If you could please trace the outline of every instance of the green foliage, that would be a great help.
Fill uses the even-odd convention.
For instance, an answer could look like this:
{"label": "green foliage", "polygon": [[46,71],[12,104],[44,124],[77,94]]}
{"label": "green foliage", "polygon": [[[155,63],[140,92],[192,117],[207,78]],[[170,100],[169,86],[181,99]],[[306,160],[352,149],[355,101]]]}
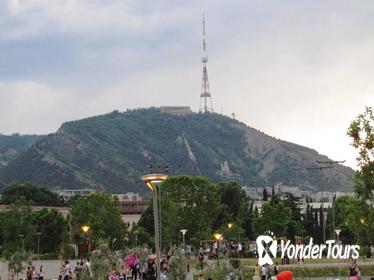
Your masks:
{"label": "green foliage", "polygon": [[232,266],[230,265],[224,264],[219,267],[215,266],[211,266],[206,269],[203,274],[204,275],[204,279],[208,279],[210,278],[216,280],[225,280],[227,279],[227,275],[234,272],[234,270]]}
{"label": "green foliage", "polygon": [[126,226],[122,220],[116,201],[107,194],[103,193],[95,193],[90,196],[78,198],[73,204],[70,211],[71,219],[71,231],[74,241],[78,244],[84,239],[80,228],[84,225],[90,225],[89,235],[95,241],[102,239],[108,239],[110,247],[118,249],[122,247],[125,238]]}
{"label": "green foliage", "polygon": [[2,213],[2,218],[1,229],[3,240],[3,251],[4,255],[8,256],[12,254],[17,251],[30,251],[33,247],[36,232],[30,221],[31,219],[31,210],[29,207],[15,204],[10,206],[8,210]]}
{"label": "green foliage", "polygon": [[221,225],[226,225],[229,223],[239,224],[239,226],[242,222],[244,217],[248,214],[249,204],[249,198],[239,184],[235,182],[225,182],[227,183],[222,183],[218,185],[218,191],[219,189],[221,208],[222,206],[221,212],[221,216],[225,218],[221,221]]}
{"label": "green foliage", "polygon": [[286,206],[283,202],[280,202],[274,205],[267,203],[263,204],[261,214],[254,217],[253,224],[256,236],[264,234],[267,231],[272,231],[276,237],[286,237],[293,240],[297,232],[297,224],[292,215],[292,210]]}
{"label": "green foliage", "polygon": [[187,276],[186,264],[186,260],[181,249],[182,248],[178,248],[173,254],[170,259],[170,268],[168,272],[168,276],[170,279],[179,280],[185,280]]}
{"label": "green foliage", "polygon": [[[40,210],[33,212],[31,216],[31,222],[34,226],[37,232],[40,233],[40,252],[49,253],[58,252],[60,246],[64,241],[67,242],[68,226],[68,222],[61,213],[54,209],[49,210],[49,209],[44,208]],[[36,243],[34,247],[34,252],[37,252],[37,247]]]}
{"label": "green foliage", "polygon": [[374,242],[374,211],[373,207],[364,202],[359,199],[352,197],[345,196],[337,198],[335,205],[336,216],[336,220],[337,228],[341,229],[340,238],[344,243],[349,244],[357,243],[361,245],[369,244]]}
{"label": "green foliage", "polygon": [[27,258],[24,252],[20,251],[16,251],[8,257],[8,269],[10,276],[11,274],[11,279],[14,279],[14,275],[15,276],[17,280],[19,279],[19,274],[21,274],[25,269],[26,262]]}
{"label": "green foliage", "polygon": [[352,146],[359,150],[359,155],[357,158],[360,169],[356,172],[355,177],[355,188],[356,192],[361,199],[366,200],[374,200],[374,118],[373,109],[370,107],[366,107],[365,112],[359,115],[350,125],[348,129],[347,133],[352,139]]}
{"label": "green foliage", "polygon": [[[171,244],[180,244],[182,239],[180,229],[187,229],[188,231],[185,237],[187,244],[199,245],[200,240],[211,239],[212,229],[212,225],[221,209],[219,188],[215,185],[208,182],[205,178],[199,177],[177,176],[173,177],[169,177],[161,186],[162,201],[161,205],[162,221],[161,225],[163,246],[167,248]],[[146,230],[152,236],[154,235],[153,212],[153,204],[151,203],[147,210],[142,216],[138,225]]]}
{"label": "green foliage", "polygon": [[107,280],[113,269],[116,269],[116,256],[110,248],[110,241],[103,239],[99,239],[96,244],[97,244],[97,249],[93,252],[91,260],[93,279],[102,280]]}
{"label": "green foliage", "polygon": [[12,204],[9,208],[1,212],[0,213],[0,243],[3,255],[9,256],[18,250],[21,251],[29,251],[37,253],[37,233],[41,233],[40,238],[40,253],[52,253],[57,254],[63,241],[66,240],[67,236],[68,222],[62,215],[55,210],[41,209],[42,210],[32,212],[30,207],[19,204]]}
{"label": "green foliage", "polygon": [[135,225],[132,229],[128,237],[129,237],[127,244],[130,247],[140,247],[144,244],[148,244],[151,246],[155,245],[154,244],[154,237],[149,234],[153,231],[153,227],[151,231],[148,231],[144,228],[138,225]]}
{"label": "green foliage", "polygon": [[63,200],[59,198],[56,194],[45,188],[36,185],[31,183],[27,183],[25,184],[12,184],[5,188],[2,192],[1,203],[4,204],[10,204],[14,203],[18,201],[22,201],[26,202],[30,205],[41,206],[61,206],[64,204]]}
{"label": "green foliage", "polygon": [[355,191],[359,197],[363,199],[364,200],[369,200],[374,201],[374,162],[368,162],[368,163],[362,166],[361,166],[360,170],[356,171],[356,173],[354,179],[355,187]]}
{"label": "green foliage", "polygon": [[[325,184],[319,186],[317,172],[300,172],[298,167],[312,164],[317,159],[321,160],[321,156],[313,150],[272,138],[235,120],[218,114],[192,114],[185,116],[176,116],[162,113],[156,108],[127,111],[123,113],[117,112],[63,124],[57,133],[47,136],[0,170],[0,188],[12,182],[33,182],[53,188],[57,186],[64,188],[100,187],[110,192],[132,191],[145,193],[146,189],[139,178],[145,171],[145,166],[149,161],[158,162],[172,162],[174,174],[187,174],[191,176],[205,176],[212,182],[217,182],[236,179],[241,185],[254,186],[262,186],[281,182],[290,185],[300,185],[306,188],[327,188]],[[339,176],[335,185],[337,189],[350,190],[352,185],[348,179],[353,173],[351,169],[339,167]],[[229,172],[223,172],[221,167],[226,161],[229,167]],[[187,146],[191,148],[194,158],[190,156]],[[269,155],[275,153],[275,157]]]}
{"label": "green foliage", "polygon": [[347,134],[351,137],[353,141],[352,146],[359,150],[359,156],[357,159],[360,166],[362,166],[374,160],[374,118],[373,109],[370,107],[366,107],[364,113],[359,115],[350,125],[348,129]]}
{"label": "green foliage", "polygon": [[70,244],[64,243],[61,246],[60,251],[61,255],[65,260],[74,259],[76,256],[75,249]]}
{"label": "green foliage", "polygon": [[215,217],[220,210],[219,195],[217,187],[201,177],[193,177],[182,176],[178,177],[172,177],[164,182],[161,187],[162,191],[162,236],[164,245],[175,244],[180,242],[181,238],[180,229],[184,228],[188,230],[186,237],[186,243],[190,242],[197,246],[201,239],[211,239],[211,226]]}
{"label": "green foliage", "polygon": [[263,201],[268,201],[268,195],[267,190],[265,187],[263,190]]}
{"label": "green foliage", "polygon": [[25,151],[36,142],[44,136],[34,135],[21,135],[17,134],[9,135],[0,135],[0,166],[5,165],[9,162],[14,159],[23,152]]}

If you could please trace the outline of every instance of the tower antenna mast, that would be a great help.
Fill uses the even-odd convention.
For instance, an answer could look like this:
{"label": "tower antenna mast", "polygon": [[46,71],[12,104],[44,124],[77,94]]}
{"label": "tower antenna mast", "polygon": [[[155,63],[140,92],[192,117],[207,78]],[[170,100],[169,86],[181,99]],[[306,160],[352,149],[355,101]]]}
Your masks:
{"label": "tower antenna mast", "polygon": [[201,60],[203,64],[202,83],[200,98],[199,112],[207,113],[208,112],[214,112],[212,102],[211,95],[209,87],[209,83],[207,67],[208,58],[206,48],[206,43],[205,22],[205,17],[203,13],[203,52]]}

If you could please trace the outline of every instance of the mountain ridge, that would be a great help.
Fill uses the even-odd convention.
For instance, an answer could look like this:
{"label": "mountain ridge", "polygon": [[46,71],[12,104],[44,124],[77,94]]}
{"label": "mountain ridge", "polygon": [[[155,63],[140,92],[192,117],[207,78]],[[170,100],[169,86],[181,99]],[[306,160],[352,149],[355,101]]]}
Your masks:
{"label": "mountain ridge", "polygon": [[45,136],[42,135],[36,135],[29,134],[21,135],[17,133],[11,134],[12,135],[7,135],[0,133],[0,167],[7,165],[10,161],[14,159],[22,153],[24,152],[36,142]]}
{"label": "mountain ridge", "polygon": [[[186,174],[194,176],[202,175],[214,182],[229,180],[237,180],[241,185],[254,186],[267,186],[278,183],[301,187],[306,190],[330,190],[330,172],[321,172],[321,181],[317,172],[303,168],[315,164],[315,160],[329,160],[326,156],[321,155],[315,150],[272,137],[241,122],[222,115],[194,113],[182,116],[163,113],[157,108],[130,110],[121,113],[116,111],[107,114],[64,123],[56,133],[50,134],[36,142],[22,154],[0,170],[0,188],[14,181],[21,182],[32,181],[51,188],[79,188],[88,187],[111,192],[134,191],[143,194],[146,190],[139,177],[147,172],[146,165],[150,162],[171,162],[173,166],[171,174]],[[349,179],[353,174],[353,170],[342,165],[334,169],[333,184],[335,190],[352,191],[352,184]]]}

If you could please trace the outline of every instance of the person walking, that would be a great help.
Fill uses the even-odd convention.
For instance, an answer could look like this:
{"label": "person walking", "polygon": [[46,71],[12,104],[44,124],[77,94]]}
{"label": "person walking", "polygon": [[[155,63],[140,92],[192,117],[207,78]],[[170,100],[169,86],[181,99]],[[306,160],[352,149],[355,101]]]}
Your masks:
{"label": "person walking", "polygon": [[200,270],[203,270],[204,262],[204,255],[202,251],[201,250],[198,254],[198,261]]}
{"label": "person walking", "polygon": [[38,276],[38,280],[44,280],[44,270],[43,265],[41,265],[39,271]]}
{"label": "person walking", "polygon": [[274,266],[273,273],[274,271],[274,276],[277,276],[279,272],[278,267],[278,262],[276,262]]}
{"label": "person walking", "polygon": [[262,266],[261,273],[261,280],[268,280],[269,270],[269,266],[266,262],[266,264]]}
{"label": "person walking", "polygon": [[62,280],[69,280],[70,274],[71,272],[69,262],[68,260],[65,260],[65,262],[62,275]]}
{"label": "person walking", "polygon": [[30,266],[28,266],[27,269],[26,274],[27,280],[32,280],[33,271],[32,270]]}

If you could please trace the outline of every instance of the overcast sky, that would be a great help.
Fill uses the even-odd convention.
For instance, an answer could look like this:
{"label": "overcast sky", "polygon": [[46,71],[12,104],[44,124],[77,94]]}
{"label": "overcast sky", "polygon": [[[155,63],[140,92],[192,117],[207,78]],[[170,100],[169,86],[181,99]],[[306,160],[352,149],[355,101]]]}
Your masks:
{"label": "overcast sky", "polygon": [[201,82],[201,30],[202,12],[206,14],[207,46],[209,57],[208,68],[213,104],[216,111],[228,114],[235,112],[239,120],[270,135],[313,148],[335,160],[346,159],[348,165],[355,167],[355,153],[345,132],[350,122],[367,106],[373,106],[374,96],[374,1],[299,1],[262,1],[201,1],[47,0],[0,0],[0,133],[48,133],[56,131],[63,122],[117,110],[164,105],[187,105],[198,111]]}

